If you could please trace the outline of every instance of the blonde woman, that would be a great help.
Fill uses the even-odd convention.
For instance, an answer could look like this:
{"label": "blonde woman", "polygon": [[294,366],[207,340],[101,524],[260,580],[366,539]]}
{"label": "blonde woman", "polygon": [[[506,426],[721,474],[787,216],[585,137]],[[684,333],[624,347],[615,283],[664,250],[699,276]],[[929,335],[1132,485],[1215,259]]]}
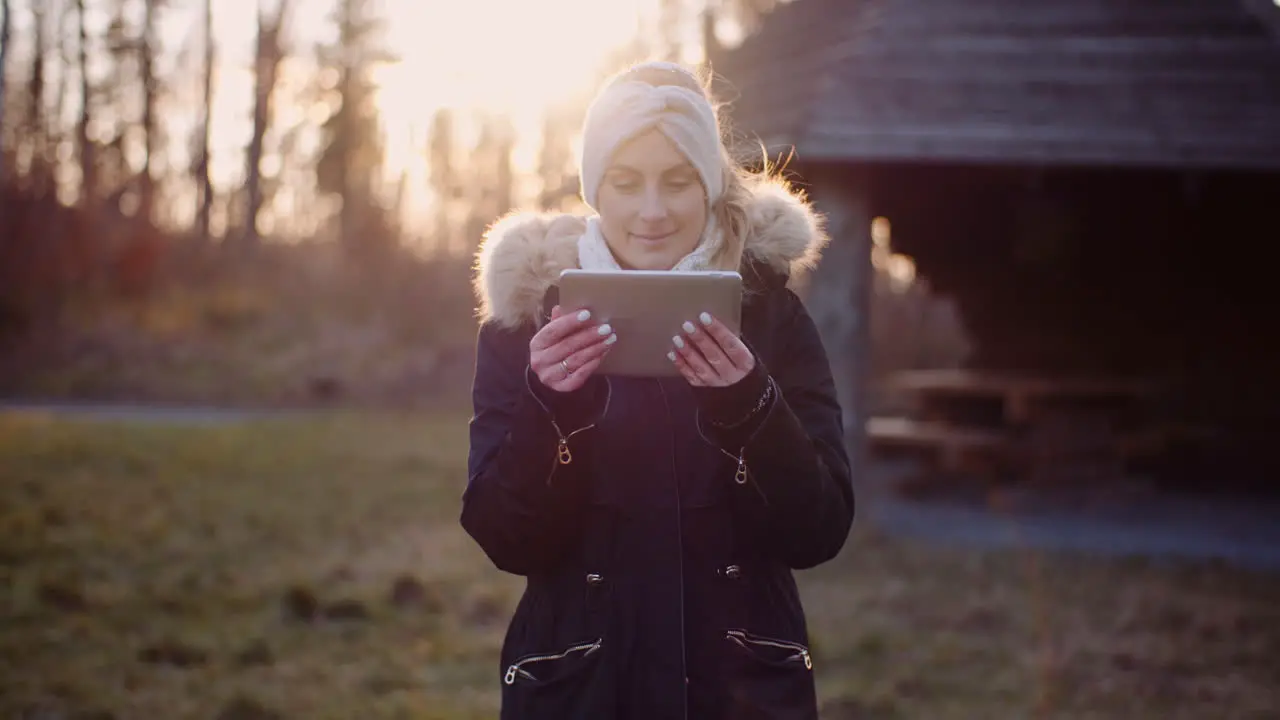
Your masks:
{"label": "blonde woman", "polygon": [[[512,619],[500,658],[503,720],[817,718],[817,709],[805,618],[792,572],[836,557],[852,527],[854,500],[836,393],[823,344],[802,303],[786,286],[792,271],[814,263],[826,240],[820,220],[803,199],[778,180],[748,174],[733,162],[723,143],[719,116],[705,87],[694,74],[677,64],[645,63],[619,74],[601,89],[585,117],[580,173],[582,194],[592,216],[513,215],[494,225],[483,242],[476,281],[483,319],[478,338],[467,487],[460,522],[499,569],[526,577],[527,587]],[[745,281],[741,338],[704,312],[692,316],[667,350],[681,376],[664,379],[605,377],[595,372],[618,338],[615,330],[591,317],[590,308],[560,308],[555,285],[561,270],[571,268],[625,270],[739,270]]]}

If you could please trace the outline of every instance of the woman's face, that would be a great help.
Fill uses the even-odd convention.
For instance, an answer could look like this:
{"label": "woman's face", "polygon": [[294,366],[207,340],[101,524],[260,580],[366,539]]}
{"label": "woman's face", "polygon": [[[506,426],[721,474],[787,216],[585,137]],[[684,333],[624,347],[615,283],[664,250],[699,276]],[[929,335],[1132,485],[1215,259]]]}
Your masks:
{"label": "woman's face", "polygon": [[699,244],[707,219],[707,199],[697,172],[668,138],[659,131],[651,130],[621,145],[611,159],[598,192],[598,208],[603,234],[616,259],[623,268],[638,270],[669,270]]}

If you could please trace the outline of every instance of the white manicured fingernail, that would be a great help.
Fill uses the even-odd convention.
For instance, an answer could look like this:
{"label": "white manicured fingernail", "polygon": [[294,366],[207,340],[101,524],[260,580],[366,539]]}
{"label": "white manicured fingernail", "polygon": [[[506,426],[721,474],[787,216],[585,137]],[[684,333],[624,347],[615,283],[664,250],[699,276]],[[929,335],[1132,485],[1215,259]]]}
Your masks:
{"label": "white manicured fingernail", "polygon": [[613,344],[617,342],[617,334],[611,334],[609,338],[605,340],[604,344],[607,346]]}
{"label": "white manicured fingernail", "polygon": [[691,322],[687,321],[683,323],[683,328],[686,333],[692,334],[696,332],[696,327]]}
{"label": "white manicured fingernail", "polygon": [[612,333],[612,327],[608,324],[604,324],[598,327],[598,334],[602,336]]}
{"label": "white manicured fingernail", "polygon": [[678,336],[673,336],[672,340],[674,345],[678,348],[683,349],[685,346],[683,339]]}
{"label": "white manicured fingernail", "polygon": [[706,312],[702,312],[699,317],[700,322],[704,325],[710,325],[712,322],[712,316]]}
{"label": "white manicured fingernail", "polygon": [[676,360],[676,356],[674,352],[670,352],[666,355],[673,364]]}
{"label": "white manicured fingernail", "polygon": [[591,315],[590,311],[586,310],[583,310],[578,313],[577,318],[578,322],[584,322],[590,319]]}

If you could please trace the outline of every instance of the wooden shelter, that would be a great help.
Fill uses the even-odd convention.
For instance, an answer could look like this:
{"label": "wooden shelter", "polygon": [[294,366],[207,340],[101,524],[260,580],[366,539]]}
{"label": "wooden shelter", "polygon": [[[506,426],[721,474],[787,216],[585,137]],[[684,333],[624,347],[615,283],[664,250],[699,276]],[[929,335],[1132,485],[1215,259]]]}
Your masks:
{"label": "wooden shelter", "polygon": [[1163,417],[1223,430],[1209,484],[1273,483],[1277,454],[1269,447],[1280,425],[1280,362],[1271,310],[1279,276],[1264,249],[1280,240],[1280,7],[1266,0],[795,0],[769,15],[760,31],[733,49],[712,48],[707,57],[738,134],[746,143],[762,142],[774,157],[795,148],[790,168],[830,218],[833,244],[812,280],[809,303],[825,335],[847,404],[855,462],[861,460],[870,275],[870,220],[881,215],[891,221],[894,250],[912,256],[934,291],[954,297],[977,349],[972,364],[983,369],[1119,375],[1158,379],[1165,389]]}

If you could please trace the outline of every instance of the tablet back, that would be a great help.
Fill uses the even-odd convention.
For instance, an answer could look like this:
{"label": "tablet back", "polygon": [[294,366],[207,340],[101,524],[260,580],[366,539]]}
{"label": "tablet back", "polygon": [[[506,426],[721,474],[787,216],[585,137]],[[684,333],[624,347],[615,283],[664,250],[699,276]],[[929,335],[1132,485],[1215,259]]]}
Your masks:
{"label": "tablet back", "polygon": [[700,313],[707,311],[736,334],[740,332],[742,293],[742,278],[737,272],[589,271],[573,269],[562,272],[559,291],[560,305],[566,313],[582,308],[590,309],[595,322],[609,322],[613,327],[619,339],[597,372],[608,375],[662,377],[680,375],[666,354],[673,349],[672,338],[681,333],[684,321],[690,321],[697,325]]}

